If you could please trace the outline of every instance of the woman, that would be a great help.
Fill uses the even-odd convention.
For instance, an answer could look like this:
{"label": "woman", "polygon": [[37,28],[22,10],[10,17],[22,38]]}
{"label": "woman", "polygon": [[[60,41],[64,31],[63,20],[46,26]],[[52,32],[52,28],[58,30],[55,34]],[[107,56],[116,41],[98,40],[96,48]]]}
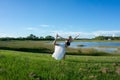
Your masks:
{"label": "woman", "polygon": [[65,59],[65,51],[66,53],[65,49],[69,46],[70,46],[70,43],[80,35],[77,35],[74,39],[70,36],[69,35],[68,39],[62,38],[66,40],[65,41],[63,44],[57,43],[56,42],[56,41],[58,37],[63,38],[57,34],[55,39],[53,43],[55,45],[55,49],[53,55],[51,56],[57,60]]}

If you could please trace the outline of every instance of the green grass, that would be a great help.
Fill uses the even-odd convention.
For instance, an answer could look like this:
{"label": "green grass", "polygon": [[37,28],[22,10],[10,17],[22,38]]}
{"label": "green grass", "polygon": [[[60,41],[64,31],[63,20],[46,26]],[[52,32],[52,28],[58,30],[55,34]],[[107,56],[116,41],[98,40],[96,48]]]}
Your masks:
{"label": "green grass", "polygon": [[14,51],[4,50],[0,50],[0,80],[120,80],[120,56],[79,56],[67,55],[65,61],[61,60],[61,61],[54,60],[51,56],[51,54],[44,54],[25,52]]}
{"label": "green grass", "polygon": [[48,53],[52,53],[54,49],[54,46],[47,43],[51,41],[31,41],[27,40],[25,41],[0,41],[0,49],[9,50],[23,51],[30,52],[41,52]]}
{"label": "green grass", "polygon": [[[27,40],[25,41],[0,41],[0,49],[6,50],[10,50],[21,51],[28,52],[41,53],[45,53],[52,54],[54,51],[54,45],[50,44],[47,44],[51,42],[52,41],[31,41]],[[90,55],[97,56],[108,55],[112,55],[105,52],[100,52],[96,50],[91,48],[87,49],[79,48],[72,48],[68,47],[66,51],[67,51],[67,54],[74,55]]]}

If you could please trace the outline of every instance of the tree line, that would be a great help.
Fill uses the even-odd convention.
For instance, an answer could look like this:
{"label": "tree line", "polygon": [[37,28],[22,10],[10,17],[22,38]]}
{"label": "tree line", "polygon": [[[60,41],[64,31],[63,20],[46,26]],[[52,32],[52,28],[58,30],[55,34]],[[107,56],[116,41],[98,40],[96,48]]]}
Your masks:
{"label": "tree line", "polygon": [[14,40],[52,40],[56,39],[52,36],[50,35],[44,36],[46,37],[41,36],[39,37],[33,34],[28,35],[30,36],[24,37],[16,37],[18,38],[10,37],[4,37],[0,38],[1,41]]}
{"label": "tree line", "polygon": [[116,37],[110,36],[98,36],[92,39],[99,40],[120,40],[120,36],[114,36]]}
{"label": "tree line", "polygon": [[[41,36],[39,37],[33,34],[28,35],[30,36],[24,37],[20,37],[16,38],[12,37],[4,37],[0,38],[1,41],[14,40],[52,40],[56,39],[52,36],[50,35],[44,36],[46,37]],[[120,36],[112,37],[114,36],[96,36],[96,37],[91,39],[85,38],[77,38],[77,40],[120,40]]]}

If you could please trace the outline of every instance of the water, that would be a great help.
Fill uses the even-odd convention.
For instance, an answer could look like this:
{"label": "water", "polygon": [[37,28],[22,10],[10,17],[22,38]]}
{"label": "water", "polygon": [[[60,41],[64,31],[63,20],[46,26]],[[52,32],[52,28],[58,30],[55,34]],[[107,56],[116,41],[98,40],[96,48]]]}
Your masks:
{"label": "water", "polygon": [[[70,47],[75,48],[93,48],[99,51],[103,51],[113,53],[111,52],[115,52],[120,53],[120,50],[119,50],[116,48],[113,47],[120,47],[120,42],[72,42]],[[99,46],[108,46],[107,48],[101,47]],[[78,47],[78,45],[84,45],[82,47]],[[108,48],[110,47],[111,45],[111,48]]]}
{"label": "water", "polygon": [[[120,47],[120,42],[72,42],[70,46],[70,47],[75,48],[93,48],[99,51],[109,52],[110,53],[115,52],[116,53],[120,53],[120,49],[119,51],[117,47]],[[78,45],[84,45],[80,47]],[[60,42],[58,43],[62,43],[64,42]],[[50,43],[51,45],[51,42]],[[104,48],[104,46],[105,46],[105,47]]]}
{"label": "water", "polygon": [[82,47],[87,48],[100,46],[113,46],[120,47],[120,42],[72,42],[71,45],[71,47],[76,48],[78,48],[77,44],[78,45],[85,45]]}
{"label": "water", "polygon": [[120,52],[117,48],[103,48],[95,47],[93,48],[99,51],[110,52],[108,53],[116,52]]}

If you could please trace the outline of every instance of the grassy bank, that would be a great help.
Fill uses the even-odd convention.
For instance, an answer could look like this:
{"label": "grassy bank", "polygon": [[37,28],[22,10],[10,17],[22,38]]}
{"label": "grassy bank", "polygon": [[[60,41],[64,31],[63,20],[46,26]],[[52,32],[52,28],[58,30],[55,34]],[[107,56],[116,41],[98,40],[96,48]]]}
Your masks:
{"label": "grassy bank", "polygon": [[37,54],[25,52],[12,51],[4,50],[0,50],[0,80],[120,80],[120,56],[75,56],[67,55],[65,61],[60,61],[54,60],[51,56],[51,54]]}
{"label": "grassy bank", "polygon": [[[5,50],[12,50],[19,51],[30,52],[39,53],[43,53],[52,54],[54,51],[54,45],[50,44],[47,44],[52,42],[50,41],[0,41],[0,49]],[[91,48],[89,49],[77,48],[79,49],[71,48],[70,47],[66,49],[67,53],[67,54],[74,55],[90,55],[97,56],[108,55],[112,55],[105,52],[99,52],[94,49]]]}
{"label": "grassy bank", "polygon": [[50,41],[31,41],[28,40],[24,41],[0,41],[0,49],[9,50],[23,51],[30,52],[38,52],[51,53],[53,52],[54,46],[52,45],[46,44]]}

